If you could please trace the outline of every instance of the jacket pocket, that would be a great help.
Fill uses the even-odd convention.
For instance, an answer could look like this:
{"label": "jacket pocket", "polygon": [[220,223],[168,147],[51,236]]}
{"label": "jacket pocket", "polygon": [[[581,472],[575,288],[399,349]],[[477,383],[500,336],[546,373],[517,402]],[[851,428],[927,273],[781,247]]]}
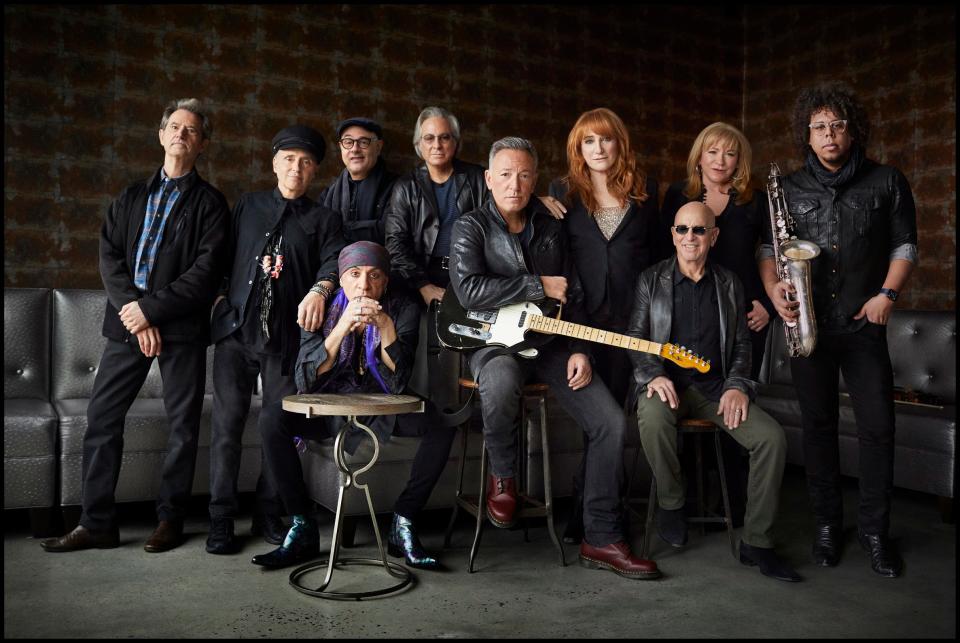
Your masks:
{"label": "jacket pocket", "polygon": [[858,237],[865,237],[869,236],[874,223],[881,216],[881,210],[883,206],[882,200],[876,195],[859,195],[842,201],[845,211],[849,213],[854,225],[854,230]]}
{"label": "jacket pocket", "polygon": [[788,206],[791,217],[793,220],[793,227],[792,234],[801,239],[817,242],[819,235],[818,215],[820,210],[820,202],[816,199],[805,197],[789,202]]}

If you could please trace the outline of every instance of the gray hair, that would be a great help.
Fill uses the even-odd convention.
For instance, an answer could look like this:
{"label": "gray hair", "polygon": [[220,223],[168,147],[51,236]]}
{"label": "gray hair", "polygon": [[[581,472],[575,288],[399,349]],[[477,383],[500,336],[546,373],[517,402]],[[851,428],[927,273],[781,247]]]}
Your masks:
{"label": "gray hair", "polygon": [[197,98],[182,98],[170,102],[164,110],[160,124],[160,129],[164,130],[171,115],[179,109],[184,109],[191,112],[201,119],[202,124],[201,128],[202,132],[203,140],[207,140],[211,138],[212,134],[212,124],[206,113],[205,107]]}
{"label": "gray hair", "polygon": [[456,147],[455,154],[458,151],[461,138],[460,126],[457,118],[450,112],[442,108],[433,106],[430,106],[423,109],[419,115],[415,125],[413,137],[413,146],[418,157],[422,159],[422,155],[419,146],[422,125],[428,118],[442,118],[446,120],[451,130],[451,134],[456,142]]}
{"label": "gray hair", "polygon": [[534,146],[529,140],[519,137],[509,136],[500,139],[494,142],[491,147],[488,159],[488,168],[492,168],[494,159],[497,153],[503,150],[515,150],[527,152],[532,157],[534,164],[534,170],[536,170],[538,162],[538,156]]}

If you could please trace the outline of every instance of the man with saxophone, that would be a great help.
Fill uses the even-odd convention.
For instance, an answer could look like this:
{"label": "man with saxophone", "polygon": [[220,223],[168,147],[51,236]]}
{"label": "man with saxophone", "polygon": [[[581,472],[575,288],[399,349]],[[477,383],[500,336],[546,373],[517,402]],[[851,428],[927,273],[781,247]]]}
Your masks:
{"label": "man with saxophone", "polygon": [[638,426],[643,449],[657,482],[657,532],[664,541],[678,549],[687,543],[687,524],[684,513],[685,496],[677,450],[677,422],[684,417],[708,420],[727,430],[730,436],[750,452],[747,502],[739,558],[744,565],[757,566],[764,575],[787,582],[798,582],[802,578],[774,552],[772,530],[777,514],[787,443],[782,427],[767,412],[750,402],[756,396],[756,384],[751,378],[752,345],[746,321],[744,289],[737,275],[708,260],[708,253],[720,234],[713,211],[703,203],[695,200],[681,207],[676,213],[671,231],[676,254],[643,271],[637,280],[632,311],[626,335],[685,346],[711,361],[712,367],[706,374],[682,369],[651,355],[632,351],[634,386],[630,400],[637,400]]}
{"label": "man with saxophone", "polygon": [[[792,357],[791,370],[801,409],[805,465],[816,524],[813,546],[814,563],[825,567],[838,564],[843,542],[842,496],[839,481],[838,417],[839,409],[838,379],[841,371],[851,399],[858,430],[860,499],[857,519],[859,544],[869,553],[873,570],[884,577],[897,577],[902,570],[902,560],[888,537],[890,505],[893,482],[894,430],[893,378],[885,327],[899,292],[905,285],[917,259],[916,213],[910,186],[901,171],[865,158],[871,126],[862,105],[848,85],[830,83],[801,90],[793,109],[792,126],[794,141],[804,155],[804,167],[783,179],[786,203],[794,225],[792,235],[819,245],[820,256],[811,263],[810,282],[815,320],[815,327],[819,329],[815,347],[807,357]],[[799,322],[795,286],[778,279],[770,229],[766,229],[758,266],[767,292],[784,322]]]}

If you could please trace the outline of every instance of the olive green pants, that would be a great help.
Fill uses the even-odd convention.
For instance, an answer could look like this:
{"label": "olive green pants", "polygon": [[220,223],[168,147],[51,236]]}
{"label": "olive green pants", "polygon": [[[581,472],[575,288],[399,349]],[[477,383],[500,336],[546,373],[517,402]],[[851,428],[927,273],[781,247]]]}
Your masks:
{"label": "olive green pants", "polygon": [[639,432],[643,449],[657,482],[657,500],[660,507],[670,510],[682,508],[686,500],[681,468],[677,453],[677,423],[679,419],[692,418],[711,421],[729,433],[735,440],[749,451],[749,472],[746,509],[742,537],[743,542],[756,547],[773,548],[772,527],[776,518],[786,453],[786,441],[783,429],[778,422],[757,405],[751,403],[747,410],[747,419],[732,431],[725,426],[722,415],[717,415],[718,403],[706,398],[694,388],[687,388],[679,397],[679,409],[673,410],[655,394],[647,399],[645,390],[640,396],[637,412]]}

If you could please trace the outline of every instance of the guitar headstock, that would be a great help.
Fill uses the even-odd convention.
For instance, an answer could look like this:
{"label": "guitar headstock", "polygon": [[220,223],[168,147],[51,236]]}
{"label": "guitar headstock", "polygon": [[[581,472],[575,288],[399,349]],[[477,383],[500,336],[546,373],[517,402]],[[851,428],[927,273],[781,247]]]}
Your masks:
{"label": "guitar headstock", "polygon": [[707,373],[710,369],[710,362],[700,357],[684,347],[678,347],[674,344],[666,343],[662,345],[659,355],[673,362],[683,368],[692,368],[701,373]]}

